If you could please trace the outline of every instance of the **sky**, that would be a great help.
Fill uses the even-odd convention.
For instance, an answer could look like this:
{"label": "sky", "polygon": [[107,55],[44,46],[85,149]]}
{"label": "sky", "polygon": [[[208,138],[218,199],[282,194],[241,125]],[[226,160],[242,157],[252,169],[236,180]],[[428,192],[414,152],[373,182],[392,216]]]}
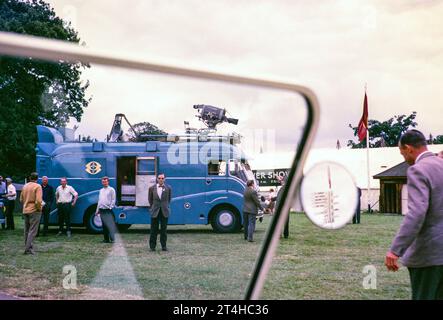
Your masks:
{"label": "sky", "polygon": [[[309,87],[317,94],[321,109],[320,124],[314,147],[335,147],[337,138],[343,147],[354,136],[348,124],[356,126],[362,114],[363,98],[366,84],[369,104],[369,118],[383,121],[395,115],[417,112],[418,129],[427,135],[443,134],[442,118],[443,80],[443,1],[415,1],[409,0],[373,1],[340,0],[336,1],[278,0],[269,1],[223,0],[212,1],[192,0],[131,0],[125,1],[49,0],[59,17],[70,21],[87,47],[120,54],[136,55],[152,61],[166,61],[176,65],[263,78],[276,79]],[[285,143],[294,143],[301,131],[305,118],[302,101],[285,93],[167,77],[160,75],[93,66],[82,74],[92,83],[88,91],[93,100],[85,112],[77,132],[102,139],[110,130],[115,113],[124,112],[131,122],[150,121],[171,132],[183,128],[183,120],[191,120],[196,115],[191,105],[204,103],[227,108],[233,117],[240,119],[239,126],[231,129],[238,131],[251,129],[269,132]]]}

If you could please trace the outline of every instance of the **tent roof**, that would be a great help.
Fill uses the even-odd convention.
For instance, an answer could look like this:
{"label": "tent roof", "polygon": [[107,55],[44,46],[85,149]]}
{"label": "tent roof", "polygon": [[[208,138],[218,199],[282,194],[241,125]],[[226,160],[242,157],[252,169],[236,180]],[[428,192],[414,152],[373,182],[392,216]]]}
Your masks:
{"label": "tent roof", "polygon": [[[330,161],[338,163],[345,167],[353,176],[357,186],[363,189],[368,189],[367,154],[366,149],[355,149],[343,148],[339,149],[333,148],[321,148],[310,150],[303,172],[307,172],[312,167],[319,162]],[[386,147],[382,148],[372,148],[369,150],[370,188],[379,189],[380,183],[374,176],[384,172],[404,162],[404,158],[400,154],[398,147]],[[270,153],[254,154],[249,161],[253,170],[268,169],[278,169],[289,168],[292,164],[293,159],[295,155],[294,152],[277,152]],[[428,145],[428,149],[436,154],[443,149],[443,145]]]}
{"label": "tent roof", "polygon": [[378,174],[373,176],[374,179],[388,178],[403,177],[401,178],[406,177],[407,171],[409,165],[406,161],[396,165]]}

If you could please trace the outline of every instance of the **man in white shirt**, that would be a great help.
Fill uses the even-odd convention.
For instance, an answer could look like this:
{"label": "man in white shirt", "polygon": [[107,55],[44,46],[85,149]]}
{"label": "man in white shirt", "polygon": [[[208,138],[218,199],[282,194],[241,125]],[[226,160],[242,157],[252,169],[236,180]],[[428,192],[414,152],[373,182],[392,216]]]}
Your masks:
{"label": "man in white shirt", "polygon": [[65,232],[63,231],[65,222],[66,222],[67,236],[71,238],[71,227],[70,218],[72,206],[73,208],[78,198],[78,194],[73,187],[69,186],[66,178],[61,178],[60,182],[61,184],[56,190],[56,200],[58,212],[59,224],[59,231],[57,235],[61,235]]}
{"label": "man in white shirt", "polygon": [[115,239],[116,226],[112,209],[115,207],[116,197],[116,193],[114,188],[109,186],[109,178],[105,176],[102,179],[102,183],[103,187],[99,193],[99,198],[97,206],[96,215],[100,216],[102,222],[104,239],[103,242],[106,243],[114,243]]}
{"label": "man in white shirt", "polygon": [[15,230],[13,214],[15,208],[16,194],[16,189],[14,185],[12,183],[12,179],[10,178],[6,178],[7,188],[7,194],[5,195],[6,199],[6,229],[9,230]]}

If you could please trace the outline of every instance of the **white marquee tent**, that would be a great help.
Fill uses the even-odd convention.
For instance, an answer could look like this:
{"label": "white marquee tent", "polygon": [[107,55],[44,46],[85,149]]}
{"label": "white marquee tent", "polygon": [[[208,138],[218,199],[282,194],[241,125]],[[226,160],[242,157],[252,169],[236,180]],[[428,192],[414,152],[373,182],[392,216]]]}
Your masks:
{"label": "white marquee tent", "polygon": [[[333,148],[323,148],[321,149],[311,149],[304,169],[304,173],[317,163],[324,161],[332,161],[343,165],[352,175],[357,186],[362,189],[361,208],[366,210],[367,206],[367,191],[368,187],[367,172],[367,156],[366,149],[355,149],[343,148],[339,149]],[[372,209],[378,210],[379,190],[379,180],[372,178],[373,176],[394,166],[404,161],[399,151],[398,147],[386,147],[384,148],[373,148],[369,150],[370,166],[370,202]],[[271,154],[264,153],[252,155],[249,161],[253,170],[257,170],[290,168],[295,152],[275,152]],[[443,145],[428,145],[430,151],[437,153],[443,150]]]}

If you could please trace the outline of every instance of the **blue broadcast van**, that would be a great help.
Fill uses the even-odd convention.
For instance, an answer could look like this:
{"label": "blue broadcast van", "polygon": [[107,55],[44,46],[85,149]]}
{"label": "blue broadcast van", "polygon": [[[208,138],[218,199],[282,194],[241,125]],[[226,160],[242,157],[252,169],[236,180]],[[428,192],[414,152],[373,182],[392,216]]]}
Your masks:
{"label": "blue broadcast van", "polygon": [[[171,214],[169,218],[169,225],[202,224],[211,224],[215,232],[234,232],[240,230],[243,224],[241,210],[243,202],[243,194],[247,180],[255,179],[245,155],[236,144],[235,139],[231,136],[200,136],[196,135],[176,136],[169,136],[152,141],[140,142],[89,142],[67,141],[59,130],[37,125],[38,139],[36,150],[36,169],[40,177],[48,176],[50,185],[57,188],[60,178],[67,177],[69,185],[73,186],[80,196],[72,211],[71,221],[74,226],[85,226],[91,233],[97,233],[102,231],[101,220],[94,215],[96,208],[102,177],[106,176],[110,177],[110,184],[116,191],[117,197],[114,212],[116,222],[120,230],[128,229],[132,224],[150,224],[150,218],[148,196],[148,188],[156,182],[156,176],[160,173],[166,174],[166,183],[172,187]],[[49,223],[56,226],[58,219],[57,208],[52,209]]]}

